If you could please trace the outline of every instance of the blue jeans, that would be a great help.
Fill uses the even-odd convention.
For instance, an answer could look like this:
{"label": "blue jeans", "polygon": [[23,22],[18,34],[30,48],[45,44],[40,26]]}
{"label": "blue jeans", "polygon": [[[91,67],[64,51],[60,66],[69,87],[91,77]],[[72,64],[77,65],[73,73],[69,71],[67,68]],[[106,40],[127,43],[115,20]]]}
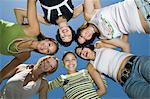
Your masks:
{"label": "blue jeans", "polygon": [[139,9],[141,13],[144,17],[150,29],[150,0],[135,0],[136,4]]}
{"label": "blue jeans", "polygon": [[140,57],[136,60],[134,60],[132,67],[131,75],[130,76],[127,80],[123,86],[124,91],[125,91],[130,98],[139,99],[146,99],[150,98],[150,57],[146,56],[142,56]]}

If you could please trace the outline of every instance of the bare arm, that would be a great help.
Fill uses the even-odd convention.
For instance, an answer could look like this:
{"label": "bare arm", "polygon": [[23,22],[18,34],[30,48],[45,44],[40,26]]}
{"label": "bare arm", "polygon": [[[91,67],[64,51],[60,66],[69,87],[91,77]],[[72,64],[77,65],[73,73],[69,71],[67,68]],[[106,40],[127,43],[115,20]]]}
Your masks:
{"label": "bare arm", "polygon": [[99,96],[101,96],[105,94],[106,92],[106,88],[103,81],[99,72],[97,72],[97,71],[93,66],[93,65],[89,63],[87,68],[89,73],[96,84],[98,88],[97,92]]}
{"label": "bare arm", "polygon": [[47,80],[45,80],[43,79],[41,83],[41,85],[39,91],[39,99],[47,99],[48,88],[48,84]]}
{"label": "bare arm", "polygon": [[24,32],[29,36],[36,36],[40,34],[40,28],[39,23],[37,18],[36,7],[36,1],[34,0],[28,0],[27,5],[27,12],[28,22],[29,24],[27,25],[23,25]]}
{"label": "bare arm", "polygon": [[84,13],[84,17],[86,21],[89,21],[92,17],[96,11],[96,9],[100,9],[101,7],[100,1],[98,0],[84,0],[84,7],[83,5]]}
{"label": "bare arm", "polygon": [[0,72],[0,83],[4,80],[10,77],[15,74],[16,70],[17,70],[16,67],[25,61],[30,57],[30,52],[25,52],[23,53],[17,54],[14,59],[7,64]]}
{"label": "bare arm", "polygon": [[[16,17],[18,23],[20,24],[24,23],[24,18],[27,18],[27,10],[25,9],[19,8],[15,8],[14,10]],[[42,15],[38,14],[37,13],[37,17],[39,22],[44,24],[48,24],[45,20]]]}
{"label": "bare arm", "polygon": [[73,18],[74,18],[80,15],[81,12],[83,12],[83,4],[80,4],[80,5],[75,8],[74,7]]}
{"label": "bare arm", "polygon": [[122,39],[116,38],[117,39],[105,40],[101,40],[101,42],[96,44],[96,48],[104,47],[111,48],[117,48],[118,47],[122,49],[122,51],[126,52],[130,52],[130,46],[128,42],[128,35],[123,35]]}

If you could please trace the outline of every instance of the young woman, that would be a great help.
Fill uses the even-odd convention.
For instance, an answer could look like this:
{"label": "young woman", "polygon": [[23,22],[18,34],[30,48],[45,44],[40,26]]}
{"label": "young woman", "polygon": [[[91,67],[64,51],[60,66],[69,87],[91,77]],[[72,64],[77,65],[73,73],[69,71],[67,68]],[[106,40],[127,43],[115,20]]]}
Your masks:
{"label": "young woman", "polygon": [[4,87],[2,91],[2,95],[1,98],[4,99],[32,99],[32,95],[39,93],[38,94],[40,99],[47,99],[48,85],[48,81],[42,77],[49,74],[50,74],[56,71],[58,64],[58,60],[53,56],[47,56],[40,58],[37,63],[37,64],[34,65],[30,64],[22,64],[16,67],[11,73],[11,75],[13,75],[7,82],[6,86]]}
{"label": "young woman", "polygon": [[39,24],[37,20],[36,11],[35,7],[30,8],[32,4],[33,6],[33,3],[30,3],[27,7],[32,9],[33,10],[28,12],[28,24],[24,25],[21,25],[21,19],[23,24],[23,17],[19,14],[18,14],[17,10],[15,10],[17,19],[20,24],[16,24],[9,22],[5,22],[7,21],[0,20],[0,54],[7,55],[11,55],[16,57],[0,71],[1,78],[0,76],[0,82],[5,79],[5,77],[7,74],[8,73],[17,66],[25,61],[30,57],[30,53],[31,51],[35,51],[44,54],[54,54],[56,53],[58,49],[58,45],[56,41],[55,40],[51,38],[45,37],[40,33],[40,29]]}
{"label": "young woman", "polygon": [[[68,53],[65,53],[62,59],[64,65],[68,72],[69,73],[65,75],[61,75],[56,79],[49,82],[49,90],[50,90],[54,89],[58,87],[62,87],[64,89],[65,93],[65,97],[68,99],[97,99],[101,96],[105,94],[106,90],[103,80],[101,76],[93,67],[93,69],[89,69],[88,67],[88,71],[84,69],[79,71],[76,70],[77,63],[77,59],[74,53],[70,52],[66,52]],[[97,86],[98,89],[96,90],[93,85],[94,81]]]}
{"label": "young woman", "polygon": [[90,69],[94,68],[101,73],[102,73],[109,76],[111,78],[117,82],[121,84],[126,94],[131,98],[135,98],[135,99],[139,98],[143,98],[146,99],[149,97],[150,97],[149,91],[150,87],[150,76],[149,78],[150,72],[150,65],[149,67],[150,61],[150,57],[142,56],[135,56],[132,54],[121,52],[108,48],[101,48],[92,50],[92,49],[85,47],[77,47],[76,50],[77,55],[82,58],[88,60],[90,60],[90,64],[89,62],[88,67]]}
{"label": "young woman", "polygon": [[[72,41],[74,40],[75,32],[68,24],[67,22],[73,17],[74,18],[76,17],[81,13],[83,9],[82,4],[75,8],[74,7],[71,0],[39,0],[44,13],[44,17],[40,15],[38,15],[39,19],[39,21],[45,24],[54,24],[59,26],[59,28],[57,32],[56,38],[60,44],[66,47],[71,45]],[[31,3],[36,3],[37,0],[30,0]],[[32,9],[27,9],[30,10]],[[34,4],[33,6],[35,6]]]}
{"label": "young woman", "polygon": [[[122,2],[99,9],[97,9],[93,6],[100,0],[84,0],[84,16],[87,23],[83,24],[77,31],[77,33],[76,40],[79,45],[85,45],[90,43],[94,40],[96,36],[94,35],[98,35],[102,42],[101,42],[104,47],[113,48],[118,47],[122,48],[122,50],[126,52],[130,52],[130,47],[128,43],[128,33],[135,32],[137,32],[150,33],[150,18],[149,11],[150,13],[150,8],[149,4],[150,4],[147,0],[125,0]],[[144,11],[144,16],[143,14]]]}

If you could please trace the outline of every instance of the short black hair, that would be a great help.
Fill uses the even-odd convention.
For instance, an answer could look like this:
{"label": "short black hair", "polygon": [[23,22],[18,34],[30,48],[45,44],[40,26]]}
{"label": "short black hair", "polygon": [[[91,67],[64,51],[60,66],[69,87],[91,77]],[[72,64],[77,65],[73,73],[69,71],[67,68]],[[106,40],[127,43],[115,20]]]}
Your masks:
{"label": "short black hair", "polygon": [[75,54],[76,53],[74,53],[70,51],[67,52],[63,55],[62,60],[63,62],[63,60],[66,56],[66,55],[70,53],[71,54],[72,54],[77,58]]}
{"label": "short black hair", "polygon": [[74,41],[75,37],[75,31],[71,28],[73,27],[69,26],[70,29],[72,34],[72,40],[69,42],[63,42],[61,38],[59,33],[59,29],[57,30],[56,39],[59,43],[65,47],[66,47],[70,46],[73,41]]}
{"label": "short black hair", "polygon": [[[45,36],[41,33],[37,36],[38,41],[41,41],[47,39],[50,41],[54,42],[56,45],[56,49],[54,53],[46,54],[49,55],[54,55],[56,52],[57,54],[57,52],[59,48],[59,44],[58,43],[55,39]],[[39,53],[44,54],[40,52],[36,49],[34,49],[34,51]]]}
{"label": "short black hair", "polygon": [[75,37],[75,39],[76,43],[80,46],[85,46],[91,44],[95,39],[95,38],[100,36],[100,34],[96,32],[93,34],[91,39],[89,40],[85,40],[87,41],[82,44],[81,45],[78,41],[78,39],[81,34],[82,30],[88,27],[91,23],[85,23],[83,24],[77,29],[77,33]]}

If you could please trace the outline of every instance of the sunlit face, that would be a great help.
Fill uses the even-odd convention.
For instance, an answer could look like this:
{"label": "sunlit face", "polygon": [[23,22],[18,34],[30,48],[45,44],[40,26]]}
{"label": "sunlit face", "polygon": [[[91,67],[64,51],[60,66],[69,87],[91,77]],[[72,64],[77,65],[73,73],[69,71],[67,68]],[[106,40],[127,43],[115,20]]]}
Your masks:
{"label": "sunlit face", "polygon": [[71,29],[67,26],[63,27],[62,26],[59,30],[60,38],[61,38],[63,42],[70,42],[72,39],[72,33]]}
{"label": "sunlit face", "polygon": [[37,50],[42,53],[45,54],[52,54],[56,51],[57,47],[57,46],[53,41],[49,41],[48,39],[40,41],[39,42],[37,46]]}
{"label": "sunlit face", "polygon": [[63,63],[67,70],[68,70],[72,71],[73,69],[73,71],[76,70],[77,63],[77,59],[76,58],[72,53],[69,53],[64,57],[63,62]]}
{"label": "sunlit face", "polygon": [[95,56],[94,50],[93,52],[91,49],[87,48],[77,48],[76,51],[77,54],[84,59],[88,59],[93,60],[93,59]]}
{"label": "sunlit face", "polygon": [[89,27],[86,28],[82,30],[80,35],[78,39],[78,42],[81,44],[85,43],[86,41],[91,39],[93,35],[93,29]]}
{"label": "sunlit face", "polygon": [[41,68],[43,72],[52,72],[57,68],[58,64],[58,63],[55,57],[47,57],[49,58],[45,58],[41,63],[40,69]]}

